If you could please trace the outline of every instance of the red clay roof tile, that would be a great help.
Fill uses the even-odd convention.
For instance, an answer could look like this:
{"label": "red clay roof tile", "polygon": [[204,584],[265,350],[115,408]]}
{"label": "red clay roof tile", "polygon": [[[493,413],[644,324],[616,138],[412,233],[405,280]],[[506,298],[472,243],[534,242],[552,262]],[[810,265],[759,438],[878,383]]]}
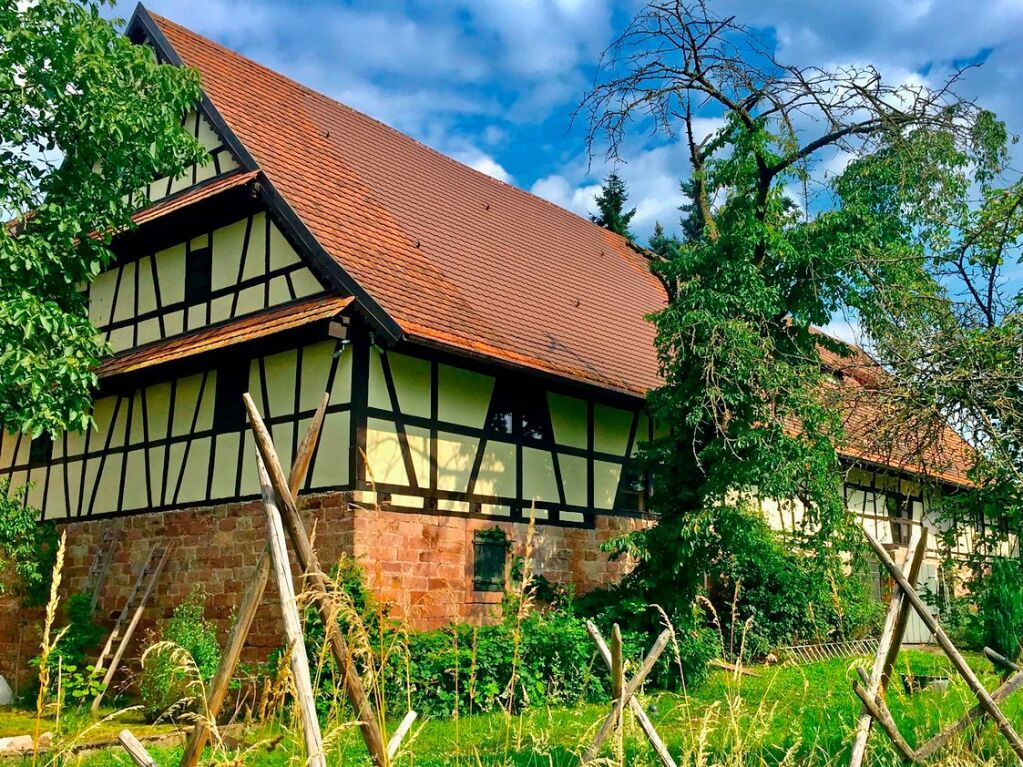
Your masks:
{"label": "red clay roof tile", "polygon": [[537,197],[467,167],[386,126],[156,15],[152,16],[183,62],[201,72],[204,89],[220,114],[319,242],[409,335],[426,337],[458,349],[481,348],[492,357],[640,395],[659,383],[653,329],[644,316],[664,305],[665,293],[643,256],[618,236]]}

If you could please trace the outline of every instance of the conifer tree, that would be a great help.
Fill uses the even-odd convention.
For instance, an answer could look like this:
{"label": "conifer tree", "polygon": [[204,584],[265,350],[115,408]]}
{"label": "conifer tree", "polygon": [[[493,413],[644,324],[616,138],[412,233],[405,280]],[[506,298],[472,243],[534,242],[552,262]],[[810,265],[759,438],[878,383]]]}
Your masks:
{"label": "conifer tree", "polygon": [[612,172],[605,181],[600,192],[595,199],[599,213],[591,214],[590,218],[594,223],[632,240],[636,239],[629,227],[630,223],[636,212],[635,207],[629,210],[625,209],[628,198],[628,193],[625,183],[616,173]]}

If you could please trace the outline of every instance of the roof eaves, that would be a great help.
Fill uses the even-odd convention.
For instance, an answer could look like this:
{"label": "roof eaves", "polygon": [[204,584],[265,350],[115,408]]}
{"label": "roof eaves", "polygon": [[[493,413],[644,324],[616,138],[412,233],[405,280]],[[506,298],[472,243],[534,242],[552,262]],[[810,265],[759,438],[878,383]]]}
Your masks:
{"label": "roof eaves", "polygon": [[633,400],[645,400],[647,392],[643,389],[632,388],[580,369],[554,365],[531,356],[507,350],[482,342],[468,342],[456,335],[444,333],[416,323],[410,323],[408,330],[410,340],[418,344],[508,367],[542,374],[556,379],[569,380],[577,384],[626,397]]}
{"label": "roof eaves", "polygon": [[103,361],[96,373],[101,380],[184,359],[267,337],[271,335],[335,317],[345,310],[354,300],[350,297],[325,296],[321,295],[280,306],[180,335],[164,339],[119,353]]}

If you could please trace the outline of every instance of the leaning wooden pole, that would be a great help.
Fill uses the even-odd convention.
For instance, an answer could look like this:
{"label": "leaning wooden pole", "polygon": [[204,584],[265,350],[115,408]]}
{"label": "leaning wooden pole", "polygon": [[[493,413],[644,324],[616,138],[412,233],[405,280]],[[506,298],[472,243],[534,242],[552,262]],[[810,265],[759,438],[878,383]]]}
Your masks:
{"label": "leaning wooden pole", "polygon": [[[921,761],[927,760],[946,745],[953,737],[967,729],[973,723],[987,714],[979,704],[972,708],[957,720],[949,725],[943,730],[921,745],[916,751],[917,758]],[[998,704],[1023,686],[1023,672],[1017,672],[991,693],[992,699]]]}
{"label": "leaning wooden pole", "polygon": [[361,731],[369,753],[377,767],[386,767],[389,763],[386,743],[374,709],[366,694],[346,642],[337,625],[335,610],[329,595],[329,581],[321,569],[276,454],[268,431],[250,396],[246,393],[243,397],[259,453],[263,460],[272,486],[280,501],[283,520],[291,539],[299,565],[310,580],[332,653],[336,660],[346,694],[358,718]]}
{"label": "leaning wooden pole", "polygon": [[121,745],[135,764],[139,767],[159,767],[142,744],[128,729],[123,729],[118,736],[118,740]]}
{"label": "leaning wooden pole", "polygon": [[981,707],[991,717],[1018,757],[1023,761],[1023,741],[975,674],[911,585],[883,547],[865,528],[863,533],[886,569],[906,595],[922,621],[933,634],[935,639],[978,700]]}
{"label": "leaning wooden pole", "polygon": [[878,695],[870,696],[861,682],[865,683],[867,679],[866,671],[859,669],[862,673],[862,680],[853,682],[854,693],[860,698],[862,704],[871,715],[880,724],[882,729],[899,752],[903,760],[907,762],[918,762],[918,757],[912,748],[900,733],[895,722],[883,699]]}
{"label": "leaning wooden pole", "polygon": [[271,568],[271,559],[267,548],[263,549],[237,611],[237,615],[216,673],[211,683],[207,699],[205,717],[196,721],[189,735],[180,763],[181,767],[195,767],[198,763],[225,699],[246,639],[265,591]]}
{"label": "leaning wooden pole", "polygon": [[290,666],[307,754],[306,764],[310,767],[327,767],[319,725],[307,656],[281,517],[265,467],[261,458],[257,454],[257,466],[267,524],[272,564],[279,595],[286,639],[290,648]]}
{"label": "leaning wooden pole", "polygon": [[[224,702],[239,659],[254,618],[264,594],[271,566],[267,544],[262,552],[244,594],[217,671],[211,684],[206,706],[205,718],[197,721],[190,734],[180,762],[180,767],[196,767]],[[295,495],[304,482],[312,456],[317,446],[329,399],[329,393],[325,393],[320,405],[298,450],[289,477],[289,486]]]}
{"label": "leaning wooden pole", "polygon": [[[879,695],[883,696],[903,638],[911,609],[910,603],[903,590],[897,587],[894,591],[889,605],[872,668],[864,690],[870,701]],[[922,526],[914,528],[903,566],[909,583],[916,584],[926,550],[927,538],[927,529]],[[851,752],[849,767],[862,767],[870,732],[874,719],[868,703],[863,703]]]}

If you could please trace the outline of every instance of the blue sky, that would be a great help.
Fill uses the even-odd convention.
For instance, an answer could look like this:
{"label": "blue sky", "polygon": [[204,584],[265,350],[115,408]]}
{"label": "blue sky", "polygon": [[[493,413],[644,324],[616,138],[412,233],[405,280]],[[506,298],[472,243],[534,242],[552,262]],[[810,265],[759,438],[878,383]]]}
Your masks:
{"label": "blue sky", "polygon": [[[377,118],[474,167],[583,214],[593,209],[593,196],[610,168],[600,156],[590,163],[585,151],[583,125],[572,125],[571,113],[592,82],[599,55],[641,5],[630,0],[392,0],[337,2],[321,0],[147,0],[148,7]],[[1023,59],[1023,0],[987,0],[983,3],[882,0],[723,0],[716,5],[775,39],[779,58],[789,62],[830,66],[871,62],[890,78],[937,81],[957,63],[983,59],[983,66],[968,73],[960,92],[996,110],[1017,131],[1023,131]],[[677,181],[688,173],[684,150],[674,141],[637,127],[624,149],[619,171],[629,184],[638,211],[633,228],[644,238],[658,219],[673,230],[682,198]],[[135,4],[122,2],[116,13],[128,17]]]}

